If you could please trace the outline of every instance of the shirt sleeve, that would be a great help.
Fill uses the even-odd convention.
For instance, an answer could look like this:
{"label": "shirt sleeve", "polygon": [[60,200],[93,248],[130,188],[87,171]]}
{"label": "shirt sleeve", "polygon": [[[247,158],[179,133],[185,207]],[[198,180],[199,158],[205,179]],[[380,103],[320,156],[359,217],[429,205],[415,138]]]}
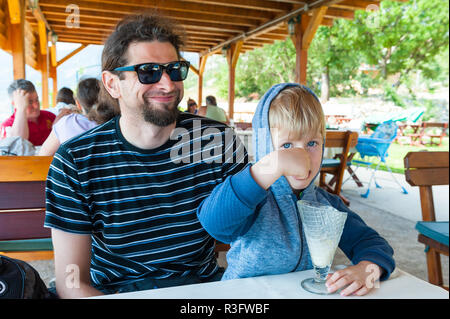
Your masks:
{"label": "shirt sleeve", "polygon": [[210,235],[224,243],[229,243],[246,232],[251,224],[254,222],[255,215],[258,205],[266,199],[267,195],[267,191],[262,188],[256,183],[251,175],[249,164],[245,169],[235,175],[229,177],[222,183],[215,187],[213,191],[201,204],[197,210],[197,216],[202,225]]}
{"label": "shirt sleeve", "polygon": [[56,153],[50,166],[46,184],[46,213],[44,225],[46,227],[55,228],[72,233],[87,234],[91,233],[92,227],[89,206],[88,207],[86,196],[81,186],[81,182],[78,177],[77,168],[72,157],[62,145]]}

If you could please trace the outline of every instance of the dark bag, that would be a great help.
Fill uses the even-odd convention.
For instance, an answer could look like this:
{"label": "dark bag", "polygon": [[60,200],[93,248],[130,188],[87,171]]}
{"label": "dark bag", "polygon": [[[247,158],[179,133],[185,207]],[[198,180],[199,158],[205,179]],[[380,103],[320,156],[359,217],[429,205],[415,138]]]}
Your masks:
{"label": "dark bag", "polygon": [[38,272],[30,265],[23,261],[0,255],[0,299],[48,299],[52,297],[45,284],[40,277]]}

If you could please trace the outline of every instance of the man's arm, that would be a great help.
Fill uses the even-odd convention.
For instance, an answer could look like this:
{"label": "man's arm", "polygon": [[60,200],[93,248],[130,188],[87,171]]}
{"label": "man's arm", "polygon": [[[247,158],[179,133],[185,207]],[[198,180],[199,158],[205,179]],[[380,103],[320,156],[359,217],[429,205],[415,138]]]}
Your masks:
{"label": "man's arm", "polygon": [[54,253],[56,280],[56,290],[60,298],[80,298],[104,294],[91,286],[90,281],[91,243],[91,235],[75,234],[52,228],[52,240],[54,248]]}
{"label": "man's arm", "polygon": [[17,90],[13,92],[13,98],[14,106],[16,110],[14,122],[7,136],[8,137],[12,137],[19,136],[23,138],[28,140],[29,134],[28,122],[26,113],[28,105],[28,100],[29,94],[23,90]]}
{"label": "man's arm", "polygon": [[41,156],[53,156],[56,152],[58,149],[60,145],[60,141],[58,139],[54,130],[53,129],[49,136],[42,145],[38,155]]}

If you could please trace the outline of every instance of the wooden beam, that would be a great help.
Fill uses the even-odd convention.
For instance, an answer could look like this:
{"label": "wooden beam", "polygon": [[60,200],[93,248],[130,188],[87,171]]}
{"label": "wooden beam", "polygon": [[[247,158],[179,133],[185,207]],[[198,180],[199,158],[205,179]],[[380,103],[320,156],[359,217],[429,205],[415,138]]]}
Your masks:
{"label": "wooden beam", "polygon": [[68,54],[57,62],[57,67],[59,66],[66,61],[81,51],[88,46],[85,44],[80,44],[82,45],[70,53]]}
{"label": "wooden beam", "polygon": [[365,10],[370,5],[380,5],[380,0],[345,0],[331,5],[331,7],[346,9],[353,10]]}
{"label": "wooden beam", "polygon": [[239,56],[243,44],[242,40],[231,44],[227,51],[227,58],[229,74],[229,79],[228,102],[228,113],[229,119],[233,119],[234,115],[234,110],[235,88],[235,70]]}
{"label": "wooden beam", "polygon": [[[94,11],[115,13],[128,14],[150,9],[165,10],[187,13],[194,16],[200,16],[206,12],[212,12],[225,18],[230,17],[238,17],[263,21],[272,18],[272,13],[267,11],[261,10],[259,7],[255,8],[238,8],[226,5],[221,5],[209,4],[203,0],[198,3],[192,3],[184,1],[168,0],[161,1],[159,0],[129,0],[125,2],[116,0],[104,0],[100,1],[94,0],[78,0],[75,2],[81,12],[88,10]],[[39,5],[43,8],[65,8],[68,2],[64,3],[59,0],[41,0]]]}
{"label": "wooden beam", "polygon": [[208,55],[204,56],[199,57],[199,64],[198,83],[198,99],[197,104],[200,108],[202,105],[202,96],[203,80],[203,76],[205,68]]}
{"label": "wooden beam", "polygon": [[303,37],[309,24],[310,19],[307,14],[301,15],[301,21],[294,24],[294,33],[291,37],[291,41],[292,40],[296,49],[296,82],[306,86],[307,82],[307,49],[303,47]]}
{"label": "wooden beam", "polygon": [[39,19],[38,24],[39,43],[40,45],[40,52],[42,55],[46,55],[47,53],[47,30],[45,24],[45,22]]}
{"label": "wooden beam", "polygon": [[56,48],[56,44],[53,44],[52,42],[52,46],[50,48],[50,54],[51,66],[56,68],[58,64],[57,65]]}
{"label": "wooden beam", "polygon": [[7,0],[8,4],[9,15],[10,19],[10,23],[14,25],[23,22],[23,15],[21,11],[22,9],[25,10],[24,1],[22,0]]}
{"label": "wooden beam", "polygon": [[[56,98],[58,90],[57,85],[57,69],[56,65],[52,65],[52,62],[49,67],[49,75],[51,79],[52,77],[52,106],[54,107],[56,104]],[[55,44],[54,46],[53,44],[52,48],[54,47],[56,48]],[[55,56],[55,61],[56,59],[56,55]],[[49,51],[52,52],[52,51],[53,50]],[[56,49],[55,52],[56,53]]]}
{"label": "wooden beam", "polygon": [[[26,61],[25,54],[25,10],[21,10],[20,8],[24,8],[25,4],[24,0],[18,0],[16,1],[8,1],[9,10],[9,14],[14,13],[12,14],[16,14],[17,9],[20,14],[19,18],[10,16],[9,22],[9,37],[11,52],[13,59],[13,76],[14,80],[19,79],[26,79],[25,68]],[[11,8],[10,6],[18,6],[18,8],[16,7]],[[16,22],[13,25],[12,21]]]}
{"label": "wooden beam", "polygon": [[328,8],[324,6],[316,9],[312,10],[312,16],[303,35],[302,36],[302,49],[307,50],[308,50],[309,47],[319,26],[320,26],[322,20]]}

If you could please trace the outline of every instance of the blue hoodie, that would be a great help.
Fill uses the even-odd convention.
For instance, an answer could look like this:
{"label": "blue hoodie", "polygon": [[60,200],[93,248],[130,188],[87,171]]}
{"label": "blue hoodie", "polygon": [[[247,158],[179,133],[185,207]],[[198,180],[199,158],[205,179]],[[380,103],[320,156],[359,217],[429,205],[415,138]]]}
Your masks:
{"label": "blue hoodie", "polygon": [[[251,164],[237,174],[229,177],[215,188],[211,194],[202,203],[198,209],[197,214],[202,226],[216,239],[225,243],[230,243],[231,247],[227,254],[228,266],[221,280],[285,273],[313,268],[296,203],[297,199],[286,178],[282,176],[266,191],[255,182],[250,172]],[[380,266],[383,270],[381,280],[387,279],[395,267],[392,248],[376,231],[367,226],[361,218],[347,207],[338,196],[331,194],[316,186],[312,183],[301,192],[300,199],[325,203],[341,211],[348,213],[339,246],[354,265],[365,259]],[[270,104],[280,91],[289,86],[300,86],[295,83],[284,83],[273,86],[262,98],[258,105],[252,122],[253,130],[253,141],[256,162],[273,150],[268,119]],[[307,89],[316,97],[313,92]]]}

